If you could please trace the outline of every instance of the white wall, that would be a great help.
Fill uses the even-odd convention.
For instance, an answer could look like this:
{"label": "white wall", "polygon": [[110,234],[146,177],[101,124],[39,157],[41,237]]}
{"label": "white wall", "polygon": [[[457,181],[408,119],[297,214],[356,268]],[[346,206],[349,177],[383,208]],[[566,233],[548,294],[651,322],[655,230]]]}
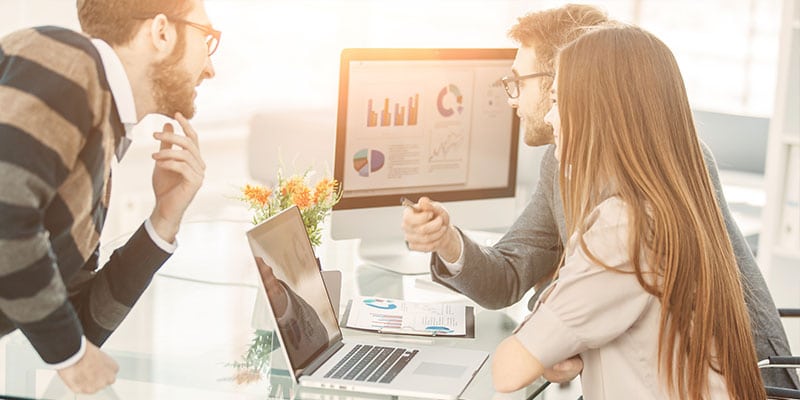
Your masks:
{"label": "white wall", "polygon": [[[302,107],[335,107],[338,87],[338,57],[341,49],[347,47],[515,47],[505,34],[517,17],[528,11],[558,6],[564,2],[535,0],[409,0],[401,2],[361,0],[206,0],[206,7],[215,26],[223,32],[221,46],[213,58],[218,75],[201,87],[198,99],[198,122],[246,120],[253,112],[265,108]],[[603,7],[613,18],[639,24],[662,38],[674,51],[683,71],[693,106],[701,109],[766,116],[771,114],[776,73],[777,37],[780,6],[778,0],[674,0],[607,0],[587,2]],[[0,36],[22,27],[43,24],[52,24],[78,28],[74,0],[0,0]]]}

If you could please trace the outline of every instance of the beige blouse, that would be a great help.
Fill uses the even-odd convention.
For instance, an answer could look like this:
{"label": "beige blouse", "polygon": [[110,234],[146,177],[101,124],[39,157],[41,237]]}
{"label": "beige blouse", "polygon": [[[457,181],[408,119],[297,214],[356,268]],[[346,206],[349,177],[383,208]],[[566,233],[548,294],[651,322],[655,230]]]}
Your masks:
{"label": "beige blouse", "polygon": [[[577,234],[572,236],[567,245],[565,265],[561,268],[558,279],[548,286],[528,317],[514,334],[525,348],[547,368],[576,354],[581,356],[584,366],[581,376],[583,396],[586,400],[609,399],[669,399],[666,386],[662,384],[658,370],[658,350],[660,303],[657,298],[646,292],[633,273],[619,273],[618,271],[633,272],[628,250],[628,217],[625,202],[614,196],[599,204],[590,216],[588,225],[583,237],[590,252],[616,271],[606,269],[591,262],[581,248]],[[724,378],[709,368],[710,399],[728,399]]]}

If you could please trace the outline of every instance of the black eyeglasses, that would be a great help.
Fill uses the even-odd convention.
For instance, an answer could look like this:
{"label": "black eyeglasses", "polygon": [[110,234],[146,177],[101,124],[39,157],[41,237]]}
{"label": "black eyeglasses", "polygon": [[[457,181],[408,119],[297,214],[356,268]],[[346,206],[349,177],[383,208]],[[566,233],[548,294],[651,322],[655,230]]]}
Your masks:
{"label": "black eyeglasses", "polygon": [[[183,19],[166,16],[168,19],[176,23],[181,23],[199,30],[204,33],[206,37],[205,39],[208,50],[208,55],[211,56],[218,48],[222,32],[215,29],[210,26],[197,23]],[[153,16],[135,16],[134,19],[145,20],[155,17]]]}
{"label": "black eyeglasses", "polygon": [[515,99],[519,97],[520,91],[520,86],[519,82],[522,80],[546,76],[553,76],[553,74],[549,72],[540,72],[531,74],[519,76],[507,76],[502,78],[501,81],[508,97],[511,99]]}

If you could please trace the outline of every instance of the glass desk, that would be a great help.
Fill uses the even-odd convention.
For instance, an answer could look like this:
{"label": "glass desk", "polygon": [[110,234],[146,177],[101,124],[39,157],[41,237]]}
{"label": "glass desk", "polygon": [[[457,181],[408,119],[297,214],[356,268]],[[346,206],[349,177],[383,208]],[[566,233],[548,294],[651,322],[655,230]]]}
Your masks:
{"label": "glass desk", "polygon": [[[201,221],[185,223],[179,235],[179,249],[154,278],[150,286],[125,320],[102,348],[120,365],[116,384],[92,396],[76,396],[67,389],[53,370],[49,370],[19,331],[0,339],[0,394],[34,399],[254,399],[277,398],[312,399],[385,399],[397,397],[365,395],[295,387],[286,372],[282,352],[273,352],[271,379],[248,384],[238,384],[233,380],[234,370],[230,364],[241,359],[254,335],[251,320],[259,279],[244,232],[252,226],[247,221]],[[456,301],[474,303],[433,283],[425,276],[402,276],[363,264],[357,257],[356,241],[327,241],[316,250],[324,269],[342,270],[342,311],[348,299],[359,295],[398,298],[414,301]],[[476,338],[418,338],[420,344],[481,349],[492,352],[498,343],[510,334],[526,310],[489,311],[476,306]],[[495,396],[491,383],[490,358],[461,396],[465,400],[479,400],[495,398],[526,399],[526,390],[508,395]],[[344,337],[375,339],[379,335],[343,328]],[[125,241],[127,237],[103,246],[110,250]],[[392,335],[380,335],[381,340],[391,340]]]}

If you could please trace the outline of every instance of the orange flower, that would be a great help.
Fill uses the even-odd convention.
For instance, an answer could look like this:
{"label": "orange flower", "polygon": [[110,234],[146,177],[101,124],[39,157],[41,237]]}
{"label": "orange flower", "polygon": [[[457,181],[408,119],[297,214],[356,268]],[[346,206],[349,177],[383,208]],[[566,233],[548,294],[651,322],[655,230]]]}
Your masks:
{"label": "orange flower", "polygon": [[330,179],[326,178],[318,182],[315,188],[314,195],[314,202],[318,204],[322,202],[332,194],[336,184],[335,180],[331,181]]}
{"label": "orange flower", "polygon": [[299,187],[291,194],[292,198],[292,202],[298,206],[302,210],[309,208],[311,204],[311,191],[307,186],[303,185],[304,186]]}
{"label": "orange flower", "polygon": [[284,182],[283,186],[281,188],[281,192],[282,196],[286,196],[291,195],[297,192],[305,185],[302,178],[298,176],[293,176]]}
{"label": "orange flower", "polygon": [[308,186],[309,172],[299,175],[295,174],[285,179],[279,170],[277,177],[279,183],[273,187],[248,184],[241,188],[242,195],[240,199],[246,202],[250,209],[254,211],[252,223],[256,224],[293,205],[300,209],[305,227],[313,246],[318,246],[321,242],[321,224],[330,213],[332,207],[341,199],[341,186],[336,180],[329,177],[321,179],[315,186]]}
{"label": "orange flower", "polygon": [[304,182],[303,177],[293,176],[285,182],[281,189],[282,196],[288,197],[292,203],[298,206],[302,210],[304,210],[311,206],[311,191]]}
{"label": "orange flower", "polygon": [[247,201],[257,204],[263,207],[267,202],[272,193],[271,190],[263,186],[257,185],[251,185],[247,184],[243,189],[243,193]]}

